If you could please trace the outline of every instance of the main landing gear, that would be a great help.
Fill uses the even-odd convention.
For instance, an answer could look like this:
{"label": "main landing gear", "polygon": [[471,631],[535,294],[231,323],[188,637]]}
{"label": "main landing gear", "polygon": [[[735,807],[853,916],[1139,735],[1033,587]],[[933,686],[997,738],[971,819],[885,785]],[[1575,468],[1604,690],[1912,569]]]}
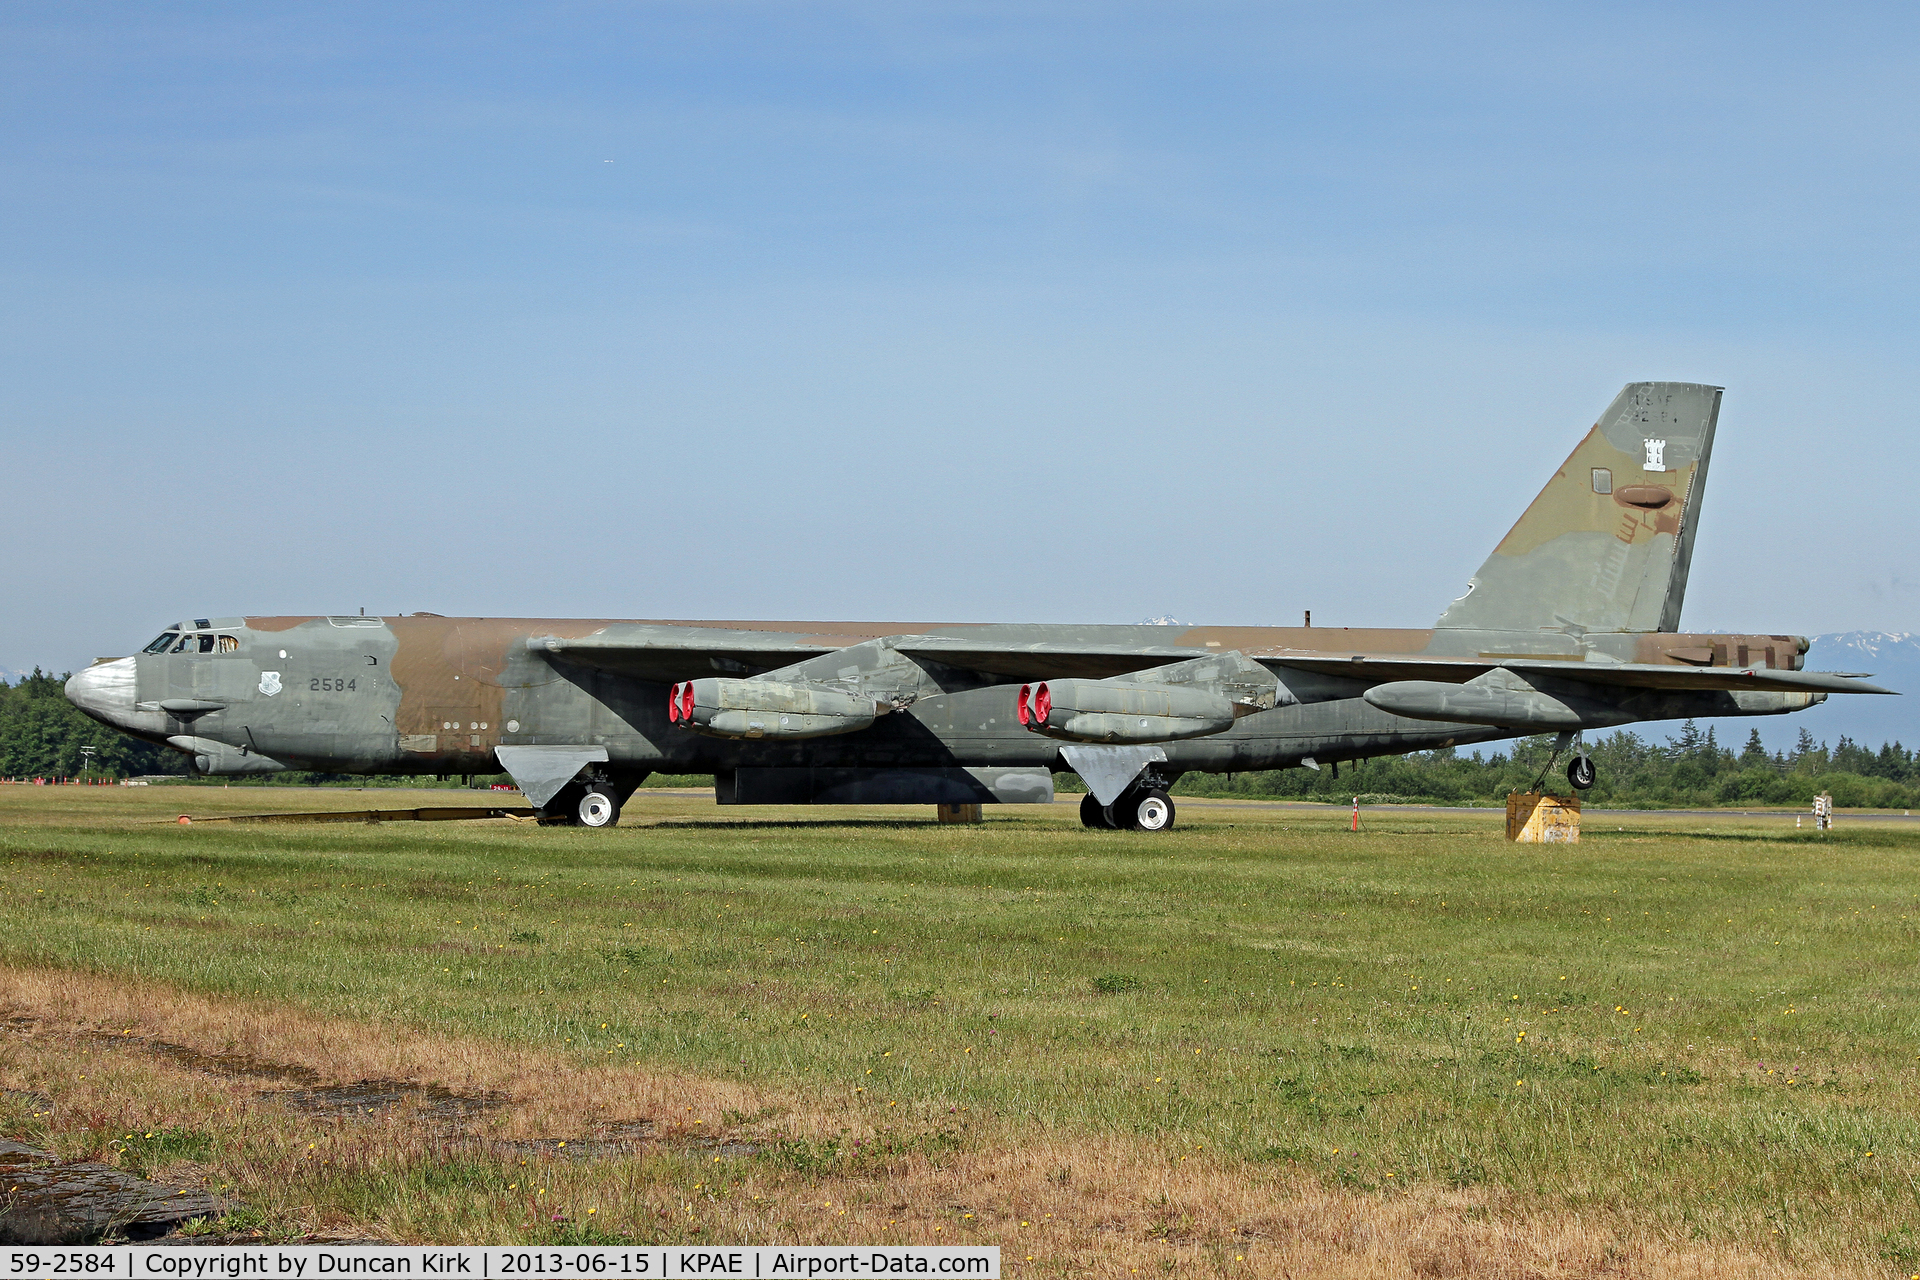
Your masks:
{"label": "main landing gear", "polygon": [[1087,793],[1081,802],[1080,815],[1083,826],[1098,829],[1120,829],[1153,832],[1168,830],[1174,825],[1176,814],[1174,803],[1162,785],[1150,782],[1146,785],[1129,788],[1110,806],[1101,806],[1094,795]]}
{"label": "main landing gear", "polygon": [[572,825],[590,828],[605,828],[617,825],[624,803],[638,786],[639,778],[584,778],[567,784],[538,811],[540,822],[549,825]]}

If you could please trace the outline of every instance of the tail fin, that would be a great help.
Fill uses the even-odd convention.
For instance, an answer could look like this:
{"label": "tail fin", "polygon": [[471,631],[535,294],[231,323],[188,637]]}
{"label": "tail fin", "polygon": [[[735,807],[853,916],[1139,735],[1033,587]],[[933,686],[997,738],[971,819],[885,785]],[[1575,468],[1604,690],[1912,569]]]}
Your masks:
{"label": "tail fin", "polygon": [[1698,384],[1653,382],[1627,385],[1470,581],[1468,591],[1449,606],[1436,624],[1439,628],[1510,630],[1575,627],[1590,631],[1675,631],[1678,626],[1722,389]]}

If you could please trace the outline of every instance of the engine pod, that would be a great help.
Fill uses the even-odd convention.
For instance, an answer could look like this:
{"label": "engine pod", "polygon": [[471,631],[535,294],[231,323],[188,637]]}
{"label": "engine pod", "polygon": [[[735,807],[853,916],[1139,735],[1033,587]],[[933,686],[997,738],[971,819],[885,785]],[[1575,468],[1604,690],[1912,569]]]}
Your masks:
{"label": "engine pod", "polygon": [[1029,702],[1027,728],[1047,736],[1081,742],[1114,743],[1151,743],[1206,736],[1231,728],[1237,712],[1232,701],[1220,692],[1196,687],[1101,680],[1063,679],[1036,686]]}
{"label": "engine pod", "polygon": [[872,726],[878,713],[874,700],[828,686],[732,678],[704,678],[675,686],[669,696],[670,720],[695,731],[726,738],[743,739],[773,738],[804,739],[853,732]]}

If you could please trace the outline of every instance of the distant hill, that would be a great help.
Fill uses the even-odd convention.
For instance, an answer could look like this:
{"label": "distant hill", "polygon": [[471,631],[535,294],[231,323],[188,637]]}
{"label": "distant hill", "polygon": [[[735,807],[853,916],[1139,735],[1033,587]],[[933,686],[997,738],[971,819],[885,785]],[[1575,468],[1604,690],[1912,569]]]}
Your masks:
{"label": "distant hill", "polygon": [[[1920,634],[1862,631],[1815,635],[1804,665],[1807,670],[1871,673],[1871,682],[1901,692],[1902,697],[1833,695],[1823,705],[1796,714],[1701,722],[1716,725],[1719,743],[1739,749],[1751,727],[1758,727],[1769,749],[1791,749],[1801,727],[1831,746],[1843,735],[1872,748],[1896,740],[1911,748],[1920,744]],[[1642,735],[1659,741],[1664,726],[1652,725]],[[1677,725],[1664,731],[1677,732]]]}

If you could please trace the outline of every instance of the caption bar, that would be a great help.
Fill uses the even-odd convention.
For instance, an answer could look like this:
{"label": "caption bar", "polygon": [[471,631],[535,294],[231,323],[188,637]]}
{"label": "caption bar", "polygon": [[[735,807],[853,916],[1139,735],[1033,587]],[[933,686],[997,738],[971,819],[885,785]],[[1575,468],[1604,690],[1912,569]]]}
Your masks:
{"label": "caption bar", "polygon": [[803,1278],[916,1276],[997,1279],[1001,1276],[999,1246],[769,1246],[573,1247],[308,1246],[0,1247],[0,1280],[336,1280],[340,1277],[462,1277],[472,1280],[599,1280],[740,1277],[764,1280]]}

